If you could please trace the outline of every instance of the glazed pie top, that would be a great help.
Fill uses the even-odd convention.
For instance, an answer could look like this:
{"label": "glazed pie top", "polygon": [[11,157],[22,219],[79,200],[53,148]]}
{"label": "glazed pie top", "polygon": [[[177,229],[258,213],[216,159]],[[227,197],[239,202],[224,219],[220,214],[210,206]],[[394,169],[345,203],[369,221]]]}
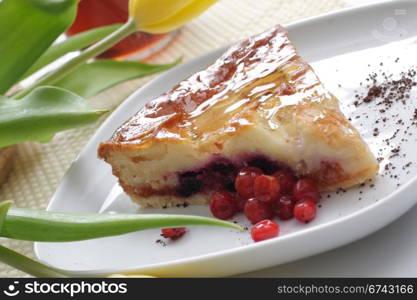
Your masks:
{"label": "glazed pie top", "polygon": [[288,39],[283,27],[276,27],[254,38],[245,40],[231,48],[209,68],[194,75],[180,83],[168,92],[150,102],[133,117],[117,130],[111,139],[112,142],[146,146],[155,142],[180,140],[204,143],[213,138],[220,142],[222,136],[229,135],[257,122],[259,117],[265,120],[265,125],[272,129],[280,125],[284,119],[293,118],[297,104],[312,103],[320,103],[327,100],[329,108],[336,109],[338,104],[323,88],[310,66],[299,57],[292,43]]}

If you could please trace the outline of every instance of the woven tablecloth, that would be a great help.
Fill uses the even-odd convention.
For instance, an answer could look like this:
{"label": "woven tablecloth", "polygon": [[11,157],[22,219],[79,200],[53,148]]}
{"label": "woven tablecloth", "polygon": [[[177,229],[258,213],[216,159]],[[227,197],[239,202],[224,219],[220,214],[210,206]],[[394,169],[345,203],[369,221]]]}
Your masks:
{"label": "woven tablecloth", "polygon": [[[156,57],[151,62],[170,62],[181,56],[188,60],[214,49],[262,31],[276,24],[286,24],[304,18],[313,16],[344,7],[346,3],[342,0],[221,0],[204,14],[194,21],[182,28],[171,45]],[[17,206],[40,209],[44,209],[64,174],[76,156],[107,116],[105,116],[98,123],[79,129],[67,131],[59,134],[49,144],[25,143],[19,145],[14,169],[10,175],[9,180],[0,190],[0,201],[7,200],[13,200]],[[143,79],[135,80],[121,84],[91,99],[94,105],[107,108],[113,108],[154,76]],[[29,242],[0,239],[0,243],[30,257],[34,257],[33,248],[33,243]],[[0,277],[20,277],[26,275],[0,263]]]}

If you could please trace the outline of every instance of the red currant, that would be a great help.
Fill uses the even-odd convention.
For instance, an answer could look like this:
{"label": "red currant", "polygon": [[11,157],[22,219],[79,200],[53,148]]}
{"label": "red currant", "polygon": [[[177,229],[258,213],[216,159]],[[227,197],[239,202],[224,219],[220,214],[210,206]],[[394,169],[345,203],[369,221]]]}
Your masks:
{"label": "red currant", "polygon": [[182,227],[177,227],[179,228],[167,228],[161,229],[161,231],[162,235],[166,238],[171,238],[169,239],[175,240],[179,238],[185,234],[186,232],[186,228]]}
{"label": "red currant", "polygon": [[257,199],[264,202],[270,202],[278,198],[280,194],[280,185],[278,181],[275,177],[266,175],[261,175],[257,177],[256,178],[254,182],[254,194]]}
{"label": "red currant", "polygon": [[238,211],[243,211],[244,209],[245,204],[247,200],[247,199],[242,197],[238,195],[235,198],[236,204]]}
{"label": "red currant", "polygon": [[252,239],[256,242],[276,237],[279,233],[279,225],[273,221],[269,220],[264,220],[257,223],[252,227],[251,232]]}
{"label": "red currant", "polygon": [[292,218],[293,217],[293,213],[295,202],[296,202],[294,197],[288,195],[284,195],[279,198],[279,200],[274,202],[273,205],[273,210],[274,214],[282,220],[288,220]]}
{"label": "red currant", "polygon": [[240,170],[240,171],[236,177],[235,182],[235,188],[238,194],[242,197],[248,199],[254,196],[254,182],[256,177],[263,174],[262,170],[258,168],[254,167],[245,167]]}
{"label": "red currant", "polygon": [[316,202],[309,198],[306,198],[302,200],[297,202],[294,207],[294,217],[301,222],[307,223],[311,221],[315,218],[316,214]]}
{"label": "red currant", "polygon": [[215,193],[211,199],[210,204],[210,210],[214,217],[221,219],[228,219],[234,216],[238,210],[238,207],[237,207],[235,198],[228,192],[224,191],[219,191]]}
{"label": "red currant", "polygon": [[290,173],[285,171],[279,170],[272,175],[277,178],[280,184],[281,192],[283,194],[291,194],[295,185],[297,181],[297,177]]}
{"label": "red currant", "polygon": [[244,213],[248,220],[253,224],[263,220],[268,219],[272,216],[272,212],[270,206],[265,203],[254,198],[252,198],[246,201],[244,208]]}
{"label": "red currant", "polygon": [[313,180],[306,178],[298,180],[294,187],[293,191],[293,195],[298,201],[303,199],[307,197],[312,200],[316,202],[318,202],[320,198],[320,193],[318,188],[316,184]]}

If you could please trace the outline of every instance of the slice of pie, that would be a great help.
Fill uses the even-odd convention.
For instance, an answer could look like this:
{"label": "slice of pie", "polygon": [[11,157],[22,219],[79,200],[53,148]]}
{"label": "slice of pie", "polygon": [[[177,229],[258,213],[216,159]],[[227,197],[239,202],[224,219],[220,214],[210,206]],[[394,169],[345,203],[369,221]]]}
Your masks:
{"label": "slice of pie", "polygon": [[233,179],[238,169],[244,166],[257,166],[268,174],[280,169],[290,169],[296,174],[314,179],[322,191],[340,188],[348,188],[374,177],[378,170],[377,161],[357,132],[339,110],[338,100],[324,88],[311,67],[301,58],[282,27],[278,26],[245,40],[232,47],[211,66],[183,81],[166,93],[151,101],[118,129],[108,141],[101,144],[98,151],[99,157],[112,165],[114,175],[118,177],[121,185],[126,193],[139,204],[150,207],[159,207],[183,204],[206,204],[213,192],[219,189],[233,189]]}

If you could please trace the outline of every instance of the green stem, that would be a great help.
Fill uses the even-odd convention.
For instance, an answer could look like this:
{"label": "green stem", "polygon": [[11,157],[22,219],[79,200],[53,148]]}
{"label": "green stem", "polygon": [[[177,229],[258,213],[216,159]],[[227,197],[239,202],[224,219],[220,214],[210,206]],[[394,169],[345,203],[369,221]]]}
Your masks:
{"label": "green stem", "polygon": [[143,230],[155,228],[176,227],[181,227],[191,225],[201,225],[221,226],[241,230],[243,229],[236,224],[212,218],[184,215],[132,214],[84,214],[57,212],[52,212],[15,208],[11,208],[4,219],[3,225],[0,232],[0,236],[20,240],[51,242],[59,242],[76,241],[118,235]]}
{"label": "green stem", "polygon": [[57,270],[53,268],[31,259],[12,250],[7,248],[0,245],[0,261],[9,265],[19,270],[36,277],[55,277],[53,278],[62,277],[68,277]]}
{"label": "green stem", "polygon": [[51,85],[58,81],[73,71],[88,60],[93,58],[99,55],[116,44],[123,39],[137,30],[135,22],[133,19],[129,19],[124,25],[114,32],[102,40],[86,49],[80,54],[67,62],[63,65],[57,69],[47,74],[31,85],[22,91],[14,95],[14,98],[18,99],[23,97],[28,94],[37,87],[45,85]]}
{"label": "green stem", "polygon": [[[20,240],[55,242],[76,241],[118,235],[131,232],[153,228],[176,227],[191,225],[207,225],[228,227],[233,229],[244,230],[236,224],[216,219],[193,216],[169,215],[157,215],[145,214],[141,215],[131,214],[82,214],[40,211],[27,209],[10,208],[12,201],[0,202],[0,236]],[[24,272],[37,277],[68,277],[63,271],[40,263],[3,246],[0,246],[0,261]]]}

